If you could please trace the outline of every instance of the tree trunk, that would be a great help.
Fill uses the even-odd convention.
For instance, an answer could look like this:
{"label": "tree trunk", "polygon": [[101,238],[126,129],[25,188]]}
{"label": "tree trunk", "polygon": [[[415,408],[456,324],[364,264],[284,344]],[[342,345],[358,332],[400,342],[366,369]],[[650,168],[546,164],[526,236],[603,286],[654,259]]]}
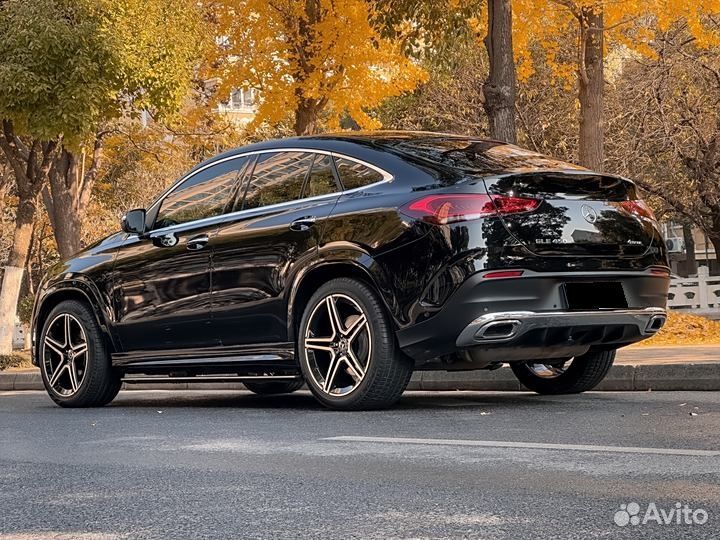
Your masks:
{"label": "tree trunk", "polygon": [[0,133],[0,148],[13,170],[19,201],[16,214],[16,223],[12,246],[0,289],[0,354],[9,354],[12,350],[12,339],[17,308],[24,269],[27,260],[36,212],[36,206],[40,192],[48,177],[49,172],[56,153],[57,141],[43,141],[39,139],[33,139],[27,144],[16,135],[11,121],[3,119],[1,123],[2,129]]}
{"label": "tree trunk", "polygon": [[683,238],[685,247],[686,261],[686,271],[688,276],[697,274],[697,263],[695,251],[695,243],[693,235],[692,224],[688,223],[683,223]]}
{"label": "tree trunk", "polygon": [[42,192],[43,199],[52,227],[59,253],[62,259],[68,259],[82,248],[82,224],[84,220],[92,191],[103,157],[103,140],[107,132],[97,132],[91,159],[88,164],[89,168],[85,170],[83,157],[75,154],[66,148],[62,148],[54,162],[49,174],[49,185],[44,188]]}
{"label": "tree trunk", "polygon": [[[718,266],[720,269],[720,231],[708,233],[708,237],[713,246],[715,253],[715,259]],[[707,261],[709,271],[711,270],[711,266],[709,261]],[[717,270],[716,272],[710,272],[711,275],[717,274]]]}
{"label": "tree trunk", "polygon": [[295,132],[298,136],[307,135],[311,135],[315,133],[317,121],[317,112],[315,107],[310,103],[308,101],[301,98],[295,113],[295,119],[294,128]]}
{"label": "tree trunk", "polygon": [[44,187],[42,194],[44,202],[53,231],[60,257],[64,260],[69,258],[80,249],[82,219],[86,210],[80,207],[78,197],[78,172],[75,156],[63,148],[50,171],[50,180],[49,185]]}
{"label": "tree trunk", "polygon": [[488,0],[488,33],[484,41],[489,56],[489,77],[483,86],[484,102],[484,107],[489,120],[490,130],[490,136],[494,139],[505,142],[517,143],[515,121],[516,83],[516,75],[513,55],[512,34],[512,13],[511,0]]}
{"label": "tree trunk", "polygon": [[580,164],[593,170],[602,171],[604,164],[604,116],[603,111],[604,101],[603,96],[604,90],[603,13],[601,8],[595,8],[585,7],[580,11],[580,37],[581,49],[579,57],[579,91],[580,113],[579,154]]}
{"label": "tree trunk", "polygon": [[36,210],[35,201],[22,201],[17,210],[13,242],[7,264],[4,269],[2,284],[0,291],[0,354],[11,354],[15,319],[25,265],[28,255]]}

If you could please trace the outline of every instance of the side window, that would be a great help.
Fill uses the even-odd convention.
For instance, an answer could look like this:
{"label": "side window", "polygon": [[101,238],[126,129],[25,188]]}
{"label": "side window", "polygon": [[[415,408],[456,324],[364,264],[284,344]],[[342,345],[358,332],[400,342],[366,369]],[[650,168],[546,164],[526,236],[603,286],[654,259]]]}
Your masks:
{"label": "side window", "polygon": [[312,167],[310,175],[306,184],[304,192],[302,196],[303,198],[319,196],[334,193],[339,191],[333,170],[332,158],[328,155],[316,154]]}
{"label": "side window", "polygon": [[280,152],[274,153],[261,154],[258,158],[243,201],[242,210],[251,209],[296,200],[300,198],[302,187],[312,164],[313,154],[301,152]]}
{"label": "side window", "polygon": [[248,158],[237,158],[210,167],[192,176],[166,196],[162,202],[153,229],[157,229],[219,215],[226,211],[234,195],[239,172],[243,169],[247,162]]}
{"label": "side window", "polygon": [[344,158],[336,158],[336,164],[341,181],[345,190],[348,190],[361,187],[378,182],[383,180],[383,175],[377,171],[363,164]]}

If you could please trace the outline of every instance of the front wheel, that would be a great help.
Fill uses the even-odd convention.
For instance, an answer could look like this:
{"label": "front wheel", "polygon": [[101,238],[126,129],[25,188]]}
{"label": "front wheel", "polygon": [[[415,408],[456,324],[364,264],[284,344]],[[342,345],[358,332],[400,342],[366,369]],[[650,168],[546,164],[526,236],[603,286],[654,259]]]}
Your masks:
{"label": "front wheel", "polygon": [[101,406],[110,402],[119,392],[121,385],[121,375],[112,369],[110,358],[101,331],[93,313],[88,305],[74,300],[69,300],[60,303],[49,313],[41,332],[38,348],[40,369],[44,385],[50,397],[59,405],[65,407],[84,407]]}
{"label": "front wheel", "polygon": [[382,304],[374,291],[365,283],[349,278],[339,278],[330,281],[318,289],[307,304],[299,326],[298,335],[298,350],[301,369],[309,389],[320,402],[331,408],[344,410],[377,409],[390,406],[398,400],[408,383],[412,370],[412,361],[398,349],[391,324]]}
{"label": "front wheel", "polygon": [[578,393],[593,389],[603,380],[611,368],[615,358],[615,350],[609,351],[592,351],[572,359],[545,360],[510,363],[510,367],[517,378],[525,387],[540,394],[565,394]]}

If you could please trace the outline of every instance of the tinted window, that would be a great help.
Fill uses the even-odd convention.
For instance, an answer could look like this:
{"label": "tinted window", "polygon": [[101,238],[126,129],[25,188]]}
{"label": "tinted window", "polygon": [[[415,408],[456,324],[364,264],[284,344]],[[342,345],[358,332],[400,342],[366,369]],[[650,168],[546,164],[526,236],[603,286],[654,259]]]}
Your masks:
{"label": "tinted window", "polygon": [[582,169],[579,166],[557,160],[547,156],[509,144],[494,141],[476,140],[453,137],[448,138],[435,137],[404,140],[396,140],[386,141],[385,144],[405,153],[458,169],[487,174],[502,172],[530,172],[544,170],[575,169]]}
{"label": "tinted window", "polygon": [[311,172],[306,185],[303,197],[314,197],[334,193],[338,191],[333,170],[332,158],[328,155],[316,154],[314,160]]}
{"label": "tinted window", "polygon": [[247,158],[238,158],[212,166],[192,176],[175,189],[163,200],[155,222],[155,229],[219,215],[225,212],[231,202],[239,172],[247,162]]}
{"label": "tinted window", "polygon": [[341,182],[346,190],[362,187],[374,183],[378,182],[383,180],[383,175],[377,171],[360,163],[350,160],[342,158],[337,158],[336,163]]}
{"label": "tinted window", "polygon": [[242,208],[249,209],[296,200],[300,198],[302,187],[312,164],[313,154],[298,152],[282,152],[276,153],[261,154],[258,158],[251,180],[246,193]]}

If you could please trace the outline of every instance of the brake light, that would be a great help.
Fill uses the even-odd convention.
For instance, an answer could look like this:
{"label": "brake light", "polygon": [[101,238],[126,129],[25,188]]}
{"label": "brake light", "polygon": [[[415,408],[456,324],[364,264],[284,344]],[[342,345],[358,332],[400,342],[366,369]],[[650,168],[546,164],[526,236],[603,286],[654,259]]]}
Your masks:
{"label": "brake light", "polygon": [[471,220],[491,216],[528,212],[536,209],[540,205],[541,200],[498,195],[476,194],[440,194],[427,196],[401,207],[400,212],[411,217],[435,224],[443,225],[448,223]]}
{"label": "brake light", "polygon": [[642,218],[649,219],[655,221],[656,219],[652,210],[643,200],[638,199],[636,200],[631,200],[623,201],[619,203],[620,207],[632,214]]}

